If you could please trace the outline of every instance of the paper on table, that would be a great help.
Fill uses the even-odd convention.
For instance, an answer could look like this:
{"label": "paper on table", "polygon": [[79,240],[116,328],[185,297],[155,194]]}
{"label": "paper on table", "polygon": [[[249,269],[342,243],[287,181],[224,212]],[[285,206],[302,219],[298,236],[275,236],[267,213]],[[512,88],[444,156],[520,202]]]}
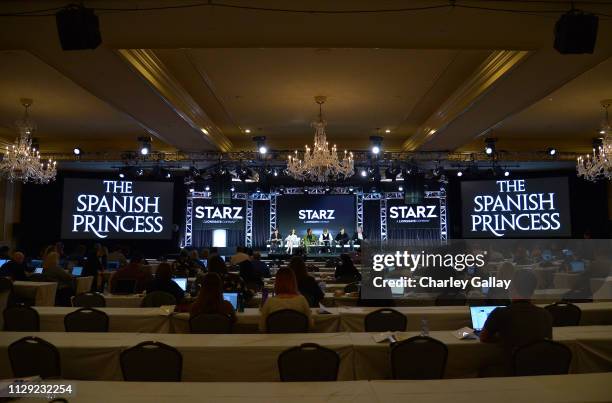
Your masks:
{"label": "paper on table", "polygon": [[161,305],[160,308],[160,315],[164,316],[168,316],[172,315],[175,309],[175,305]]}
{"label": "paper on table", "polygon": [[319,309],[316,311],[320,314],[331,314],[332,312],[327,309],[322,303],[319,303]]}
{"label": "paper on table", "polygon": [[373,339],[376,343],[387,342],[387,341],[393,343],[399,341],[399,338],[397,332],[381,332],[383,333],[379,333],[372,335]]}

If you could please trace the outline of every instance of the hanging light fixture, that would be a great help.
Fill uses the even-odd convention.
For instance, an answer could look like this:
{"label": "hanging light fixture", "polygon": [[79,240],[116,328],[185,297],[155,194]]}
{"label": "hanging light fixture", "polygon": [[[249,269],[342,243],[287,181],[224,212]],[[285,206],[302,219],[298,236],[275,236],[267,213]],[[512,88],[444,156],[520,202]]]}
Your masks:
{"label": "hanging light fixture", "polygon": [[300,160],[297,149],[293,156],[289,156],[287,167],[287,174],[297,180],[306,181],[318,182],[337,181],[351,177],[354,173],[354,165],[353,154],[344,150],[344,155],[341,160],[337,153],[337,149],[335,145],[330,149],[327,141],[325,132],[326,122],[322,116],[322,104],[326,101],[326,97],[322,96],[316,96],[315,101],[319,106],[319,113],[318,120],[311,124],[315,129],[314,144],[312,150],[306,145],[303,159]]}
{"label": "hanging light fixture", "polygon": [[57,173],[56,162],[51,159],[41,159],[40,152],[32,145],[32,135],[36,129],[36,125],[29,115],[29,109],[34,100],[25,98],[20,100],[25,109],[24,117],[15,123],[19,135],[15,142],[12,146],[7,146],[0,162],[0,174],[6,177],[10,182],[19,181],[24,183],[31,182],[41,184],[47,184],[55,179]]}
{"label": "hanging light fixture", "polygon": [[594,181],[604,178],[612,181],[612,128],[610,124],[608,110],[612,103],[612,99],[602,100],[601,104],[604,109],[604,116],[601,125],[597,133],[603,137],[598,138],[593,146],[592,154],[577,157],[577,175],[582,177],[587,180]]}

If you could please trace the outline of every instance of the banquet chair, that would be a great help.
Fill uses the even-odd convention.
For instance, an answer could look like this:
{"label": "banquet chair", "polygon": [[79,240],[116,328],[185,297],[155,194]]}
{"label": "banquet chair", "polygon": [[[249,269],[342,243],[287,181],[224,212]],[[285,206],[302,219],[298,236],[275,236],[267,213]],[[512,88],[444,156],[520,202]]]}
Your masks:
{"label": "banquet chair", "polygon": [[580,324],[581,314],[581,309],[577,306],[571,303],[565,302],[558,302],[544,307],[551,315],[553,320],[553,327],[572,326],[577,326]]}
{"label": "banquet chair", "polygon": [[540,340],[520,347],[515,350],[513,354],[513,368],[515,376],[554,375],[560,375],[568,373],[572,355],[571,350],[566,346],[560,343],[549,340]]}
{"label": "banquet chair", "polygon": [[340,358],[337,352],[314,343],[306,343],[299,346],[294,347],[284,351],[278,356],[278,367],[281,381],[286,382],[309,382],[336,381],[340,362]]}
{"label": "banquet chair", "polygon": [[372,312],[366,315],[364,319],[364,324],[365,332],[374,332],[397,331],[405,331],[407,326],[407,319],[405,315],[393,309],[387,308],[383,308]]}
{"label": "banquet chair", "polygon": [[37,337],[27,336],[14,342],[8,346],[8,353],[11,366],[14,377],[20,377],[39,376],[42,378],[58,378],[61,376],[60,355],[58,349],[54,346],[46,341]]}
{"label": "banquet chair", "polygon": [[180,382],[182,377],[182,369],[183,359],[181,353],[175,348],[160,342],[146,341],[135,346],[125,350],[120,355],[120,363],[124,380],[129,381],[172,382]]}
{"label": "banquet chair", "polygon": [[11,279],[7,277],[0,277],[0,306],[3,310],[7,307],[15,304],[15,297],[13,287],[13,283]]}
{"label": "banquet chair", "polygon": [[98,293],[90,292],[86,292],[80,294],[73,297],[72,302],[72,307],[94,307],[92,308],[101,307],[106,307],[106,301],[103,295]]}
{"label": "banquet chair", "polygon": [[141,303],[141,307],[159,307],[163,305],[176,305],[177,302],[175,297],[171,294],[163,291],[154,291],[146,294]]}
{"label": "banquet chair", "polygon": [[305,314],[291,309],[285,309],[272,312],[266,319],[266,325],[267,333],[304,333],[308,332],[309,326],[309,319]]}
{"label": "banquet chair", "polygon": [[426,336],[416,336],[391,345],[391,354],[390,354],[392,374],[393,379],[441,379],[444,375],[448,354],[448,349],[446,345],[440,341]]}
{"label": "banquet chair", "polygon": [[227,334],[232,333],[233,323],[230,316],[221,314],[200,314],[189,319],[190,333],[197,334]]}
{"label": "banquet chair", "polygon": [[25,332],[38,332],[40,329],[40,321],[38,312],[34,309],[28,306],[22,305],[15,305],[6,308],[3,312],[4,326],[4,330],[8,331]]}
{"label": "banquet chair", "polygon": [[109,316],[104,312],[96,309],[85,307],[87,308],[81,308],[64,316],[64,320],[65,332],[108,332],[109,328]]}

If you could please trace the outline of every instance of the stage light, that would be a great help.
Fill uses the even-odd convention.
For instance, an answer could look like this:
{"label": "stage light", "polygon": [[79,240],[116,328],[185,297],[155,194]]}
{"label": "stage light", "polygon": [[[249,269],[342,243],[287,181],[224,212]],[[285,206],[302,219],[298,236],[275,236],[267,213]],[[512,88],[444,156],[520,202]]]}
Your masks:
{"label": "stage light", "polygon": [[193,166],[192,165],[189,169],[189,175],[195,179],[201,176],[201,172],[200,171],[197,167]]}
{"label": "stage light", "polygon": [[144,174],[144,169],[140,168],[137,168],[136,171],[136,175],[139,176],[143,176]]}
{"label": "stage light", "polygon": [[82,152],[82,149],[78,147],[75,147],[73,150],[73,154],[77,156],[80,156]]}
{"label": "stage light", "polygon": [[256,136],[251,139],[256,143],[256,145],[257,149],[260,154],[264,155],[267,153],[268,149],[266,143],[266,137],[264,136]]}
{"label": "stage light", "polygon": [[119,178],[123,179],[125,178],[125,174],[122,172],[119,173]]}
{"label": "stage light", "polygon": [[402,192],[403,190],[403,186],[400,185],[398,188],[398,191]]}
{"label": "stage light", "polygon": [[555,156],[557,154],[557,150],[555,148],[551,147],[550,146],[547,150],[547,154],[551,156]]}
{"label": "stage light", "polygon": [[486,140],[485,138],[485,146],[484,150],[485,154],[489,156],[493,156],[495,153],[496,148],[495,143],[496,145],[496,139],[491,138],[487,138]]}
{"label": "stage light", "polygon": [[383,137],[379,136],[370,136],[370,140],[371,150],[372,154],[377,155],[382,151],[382,147]]}
{"label": "stage light", "polygon": [[244,129],[245,133],[249,134],[250,132],[251,134],[251,130],[249,129],[245,129],[245,131]]}
{"label": "stage light", "polygon": [[143,137],[139,137],[138,139],[139,145],[139,152],[142,156],[146,156],[150,154],[151,150],[151,137],[145,137],[147,136]]}
{"label": "stage light", "polygon": [[171,172],[169,171],[168,171],[165,176],[167,179],[170,179],[172,176]]}
{"label": "stage light", "polygon": [[205,191],[208,191],[206,192],[210,191],[210,186],[208,185],[205,186]]}
{"label": "stage light", "polygon": [[510,176],[510,172],[507,170],[505,170],[503,174],[505,177],[509,177]]}
{"label": "stage light", "polygon": [[354,188],[353,187],[349,187],[349,192],[351,192],[351,194],[354,190]]}
{"label": "stage light", "polygon": [[391,130],[390,129],[386,129],[385,132],[386,134],[387,132],[387,134],[391,132]]}
{"label": "stage light", "polygon": [[231,192],[235,192],[235,190],[236,190],[234,186],[233,185],[230,189]]}
{"label": "stage light", "polygon": [[463,173],[460,169],[458,172],[457,170],[457,175],[458,177],[462,177],[463,175]]}
{"label": "stage light", "polygon": [[194,193],[195,189],[194,188],[190,188],[189,191],[190,193]]}
{"label": "stage light", "polygon": [[363,178],[367,177],[368,174],[366,169],[361,169],[360,173],[361,177],[365,177]]}
{"label": "stage light", "polygon": [[261,193],[261,192],[260,188],[257,188],[256,191],[256,193]]}
{"label": "stage light", "polygon": [[385,177],[386,179],[395,181],[401,172],[399,168],[394,168],[390,167],[385,170]]}
{"label": "stage light", "polygon": [[278,176],[278,171],[279,170],[275,169],[273,171],[273,176],[276,177]]}

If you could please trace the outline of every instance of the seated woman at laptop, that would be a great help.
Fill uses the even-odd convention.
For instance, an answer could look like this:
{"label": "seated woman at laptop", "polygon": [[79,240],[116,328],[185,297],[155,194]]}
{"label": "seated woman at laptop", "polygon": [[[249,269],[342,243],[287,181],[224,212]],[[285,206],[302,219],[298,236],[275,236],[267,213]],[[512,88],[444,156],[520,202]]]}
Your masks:
{"label": "seated woman at laptop", "polygon": [[309,319],[310,327],[314,323],[311,314],[311,310],[307,300],[298,290],[297,280],[293,270],[288,267],[283,267],[276,273],[275,286],[275,296],[268,298],[261,308],[261,314],[259,327],[261,331],[266,331],[266,323],[268,315],[277,311],[287,309],[294,310],[305,314]]}
{"label": "seated woman at laptop", "polygon": [[158,267],[153,280],[148,283],[146,287],[146,292],[149,293],[157,291],[162,291],[170,294],[175,297],[177,304],[183,300],[185,293],[176,282],[172,280],[172,273],[173,271],[171,265],[167,263],[161,263]]}
{"label": "seated woman at laptop", "polygon": [[231,303],[223,299],[223,282],[220,276],[216,273],[208,273],[203,278],[201,287],[196,300],[192,305],[190,311],[190,316],[194,317],[200,314],[219,314],[231,317],[232,321],[236,322],[236,316],[235,311]]}
{"label": "seated woman at laptop", "polygon": [[70,298],[74,295],[73,280],[72,276],[62,268],[60,267],[59,260],[59,254],[56,252],[50,252],[45,257],[43,263],[43,278],[44,280],[58,283],[56,295],[56,305],[61,306],[70,306]]}

